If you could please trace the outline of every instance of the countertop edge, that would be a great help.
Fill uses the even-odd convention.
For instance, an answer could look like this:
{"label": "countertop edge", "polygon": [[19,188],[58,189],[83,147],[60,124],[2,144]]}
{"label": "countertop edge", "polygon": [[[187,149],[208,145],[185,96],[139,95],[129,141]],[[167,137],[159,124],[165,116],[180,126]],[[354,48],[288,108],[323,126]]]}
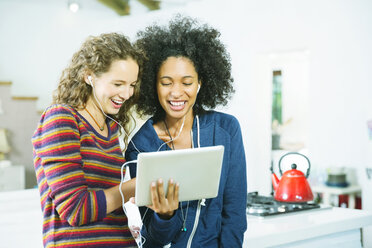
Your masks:
{"label": "countertop edge", "polygon": [[[265,233],[259,236],[250,237],[249,234],[245,236],[244,242],[248,244],[248,246],[262,247],[287,244],[288,243],[324,236],[335,233],[361,228],[367,226],[372,225],[372,213],[362,210],[335,208],[331,208],[333,209],[321,210],[319,212],[298,214],[299,221],[306,216],[314,215],[314,218],[326,217],[328,215],[342,214],[344,218],[334,221],[327,222],[312,224],[314,225],[304,224],[303,228],[298,228],[289,230],[284,228],[282,229],[278,226],[277,231],[269,234]],[[266,220],[260,220],[261,224]],[[249,220],[247,232],[249,232]],[[270,222],[274,222],[271,218]]]}

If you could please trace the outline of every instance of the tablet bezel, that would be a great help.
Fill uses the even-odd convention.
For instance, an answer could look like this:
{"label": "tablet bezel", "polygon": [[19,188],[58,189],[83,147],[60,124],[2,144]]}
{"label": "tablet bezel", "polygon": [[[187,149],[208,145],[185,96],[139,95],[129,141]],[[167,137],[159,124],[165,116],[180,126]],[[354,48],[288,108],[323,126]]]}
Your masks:
{"label": "tablet bezel", "polygon": [[220,180],[224,153],[224,145],[176,150],[172,150],[155,152],[144,152],[139,154],[137,160],[137,168],[135,197],[135,201],[138,206],[146,206],[152,203],[151,198],[150,187],[151,183],[156,181],[160,178],[163,178],[165,192],[167,192],[169,179],[171,178],[176,182],[180,184],[179,195],[179,200],[182,201],[196,200],[206,198],[215,198],[218,194],[219,184]]}

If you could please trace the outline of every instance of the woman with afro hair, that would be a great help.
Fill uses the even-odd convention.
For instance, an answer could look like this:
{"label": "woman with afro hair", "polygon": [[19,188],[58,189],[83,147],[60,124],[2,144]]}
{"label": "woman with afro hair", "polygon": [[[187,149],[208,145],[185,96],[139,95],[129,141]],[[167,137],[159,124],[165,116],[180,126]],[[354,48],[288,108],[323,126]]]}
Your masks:
{"label": "woman with afro hair", "polygon": [[[135,145],[129,144],[126,154],[127,160],[135,160],[139,152],[148,152],[162,150],[173,150],[220,145],[224,145],[224,156],[218,195],[216,198],[184,202],[179,202],[178,196],[179,184],[170,180],[166,196],[161,179],[151,185],[152,204],[149,209],[142,208],[141,211],[144,215],[144,227],[141,233],[145,239],[145,247],[209,247],[241,247],[247,226],[246,217],[246,204],[247,188],[245,155],[240,126],[236,118],[224,113],[213,111],[216,106],[225,105],[233,92],[230,59],[225,47],[219,39],[220,33],[207,25],[200,25],[196,20],[178,15],[170,21],[169,26],[162,26],[155,24],[138,33],[136,46],[144,52],[147,58],[144,64],[137,109],[142,116],[147,115],[152,116],[144,124],[132,139]],[[132,164],[130,169],[132,177],[135,177],[136,165]]]}

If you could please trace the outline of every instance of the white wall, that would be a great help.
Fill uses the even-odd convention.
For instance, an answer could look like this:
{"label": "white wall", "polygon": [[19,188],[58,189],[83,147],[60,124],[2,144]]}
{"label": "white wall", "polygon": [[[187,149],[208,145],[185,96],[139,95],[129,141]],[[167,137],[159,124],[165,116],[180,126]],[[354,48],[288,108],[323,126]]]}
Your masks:
{"label": "white wall", "polygon": [[[270,99],[271,93],[261,79],[265,76],[259,66],[263,54],[308,50],[310,59],[309,72],[309,123],[308,146],[310,158],[315,167],[340,166],[350,166],[361,169],[372,162],[368,160],[368,144],[366,120],[372,118],[372,88],[370,73],[372,62],[372,2],[368,0],[338,0],[320,1],[270,0],[258,1],[234,0],[205,0],[191,2],[183,11],[208,22],[221,30],[223,39],[232,55],[233,70],[236,86],[236,93],[226,111],[236,115],[240,120],[245,141],[248,165],[249,190],[267,191],[269,186],[270,144]],[[155,19],[168,18],[173,11],[162,11],[140,14],[128,17],[119,17],[109,11],[100,13],[94,10],[86,9],[74,14],[68,12],[65,1],[20,1],[0,0],[0,55],[0,80],[13,80],[12,92],[17,95],[40,96],[39,108],[43,108],[49,104],[52,90],[56,87],[61,70],[66,66],[72,54],[80,45],[87,35],[119,30],[134,39],[136,31]]]}
{"label": "white wall", "polygon": [[1,80],[9,80],[13,82],[13,92],[18,95],[27,96],[40,96],[38,108],[42,109],[50,104],[52,91],[55,89],[62,70],[66,67],[73,54],[88,35],[96,35],[105,32],[111,32],[115,31],[125,33],[128,37],[133,37],[140,24],[144,25],[145,18],[135,17],[121,18],[111,10],[103,8],[99,12],[96,8],[88,9],[83,7],[76,15],[67,9],[67,1],[59,0],[44,1],[38,0],[31,1],[15,0],[0,0],[0,14],[1,18],[0,27],[1,38],[0,43],[1,52],[0,65],[0,74]]}

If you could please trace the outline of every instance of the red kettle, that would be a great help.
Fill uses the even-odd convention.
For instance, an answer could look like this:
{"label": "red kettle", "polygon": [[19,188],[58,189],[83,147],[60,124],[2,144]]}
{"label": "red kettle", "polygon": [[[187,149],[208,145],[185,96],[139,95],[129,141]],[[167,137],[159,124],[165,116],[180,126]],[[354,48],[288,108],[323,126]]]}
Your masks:
{"label": "red kettle", "polygon": [[[272,182],[274,190],[275,190],[274,199],[278,201],[285,202],[291,202],[295,203],[312,201],[314,197],[307,179],[309,175],[310,167],[310,162],[308,158],[304,155],[300,153],[296,152],[289,152],[282,156],[279,161],[279,171],[282,176],[280,181],[272,169]],[[281,164],[282,159],[286,156],[296,154],[302,156],[306,159],[308,164],[308,168],[305,176],[303,172],[297,169],[297,166],[294,162],[291,166],[292,170],[287,170],[284,174],[282,173]]]}

